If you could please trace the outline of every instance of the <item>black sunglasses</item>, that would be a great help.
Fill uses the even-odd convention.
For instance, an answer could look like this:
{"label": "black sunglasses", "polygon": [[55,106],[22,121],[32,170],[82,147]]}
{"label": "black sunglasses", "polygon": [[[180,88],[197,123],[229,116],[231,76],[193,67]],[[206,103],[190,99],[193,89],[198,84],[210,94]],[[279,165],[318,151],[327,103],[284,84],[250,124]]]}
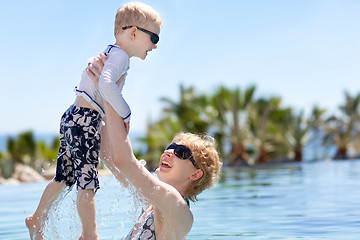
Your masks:
{"label": "black sunglasses", "polygon": [[[136,26],[135,26],[137,29],[141,31],[150,35],[151,42],[154,44],[157,44],[159,41],[159,36],[156,34],[150,31],[140,27]],[[124,30],[134,27],[132,26],[126,26],[122,28]]]}
{"label": "black sunglasses", "polygon": [[185,160],[189,159],[196,168],[199,169],[199,168],[195,162],[193,158],[191,150],[186,146],[178,144],[177,144],[174,142],[173,142],[164,150],[174,149],[174,155],[183,160]]}

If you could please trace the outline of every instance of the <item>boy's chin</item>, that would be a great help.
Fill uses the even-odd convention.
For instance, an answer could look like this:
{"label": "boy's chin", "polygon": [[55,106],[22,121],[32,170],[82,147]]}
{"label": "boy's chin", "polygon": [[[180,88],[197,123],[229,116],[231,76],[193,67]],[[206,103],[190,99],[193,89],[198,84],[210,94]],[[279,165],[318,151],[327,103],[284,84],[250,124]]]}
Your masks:
{"label": "boy's chin", "polygon": [[145,60],[146,59],[146,55],[144,56],[138,56],[138,58],[142,59],[140,60]]}

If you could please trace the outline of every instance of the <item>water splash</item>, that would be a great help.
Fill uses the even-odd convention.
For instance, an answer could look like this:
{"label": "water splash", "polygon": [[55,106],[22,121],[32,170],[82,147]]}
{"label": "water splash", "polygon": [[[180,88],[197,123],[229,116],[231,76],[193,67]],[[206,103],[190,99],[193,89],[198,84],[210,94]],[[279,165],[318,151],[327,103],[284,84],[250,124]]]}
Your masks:
{"label": "water splash", "polygon": [[[147,204],[143,197],[137,193],[136,189],[131,184],[129,188],[123,187],[115,178],[114,176],[109,176],[107,177],[102,177],[100,181],[100,188],[95,195],[96,215],[100,240],[101,239],[120,239],[127,235],[140,214],[143,207],[148,205]],[[76,203],[77,199],[77,191],[75,187],[73,189],[67,190],[62,193],[59,198],[54,204],[49,211],[48,217],[45,222],[44,235],[44,239],[56,239],[60,240],[77,239],[81,236],[81,222],[78,215]]]}
{"label": "water splash", "polygon": [[144,166],[146,165],[146,161],[144,159],[142,159],[140,160],[139,161],[142,166]]}
{"label": "water splash", "polygon": [[44,234],[44,239],[60,239],[58,240],[67,239],[74,239],[75,236],[80,237],[81,233],[81,227],[73,227],[76,226],[81,226],[80,220],[77,213],[76,203],[77,202],[73,200],[76,199],[76,191],[72,191],[71,189],[68,189],[63,192],[55,202],[49,211],[48,218],[45,223]]}

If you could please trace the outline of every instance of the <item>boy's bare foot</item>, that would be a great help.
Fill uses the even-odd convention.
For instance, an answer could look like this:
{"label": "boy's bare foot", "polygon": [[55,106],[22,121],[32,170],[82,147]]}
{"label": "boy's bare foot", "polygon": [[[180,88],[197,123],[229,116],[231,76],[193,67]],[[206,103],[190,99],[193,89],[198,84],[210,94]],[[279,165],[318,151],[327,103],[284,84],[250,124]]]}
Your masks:
{"label": "boy's bare foot", "polygon": [[25,220],[25,223],[29,231],[30,239],[33,240],[42,240],[43,238],[43,233],[40,226],[41,222],[39,218],[40,217],[34,217],[33,215],[29,215]]}

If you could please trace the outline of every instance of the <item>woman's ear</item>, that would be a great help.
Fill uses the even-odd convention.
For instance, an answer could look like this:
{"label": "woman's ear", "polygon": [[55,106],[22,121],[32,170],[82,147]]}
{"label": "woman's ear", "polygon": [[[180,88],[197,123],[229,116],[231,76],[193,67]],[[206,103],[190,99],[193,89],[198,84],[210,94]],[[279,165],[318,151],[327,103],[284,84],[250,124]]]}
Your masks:
{"label": "woman's ear", "polygon": [[203,175],[203,171],[201,169],[197,169],[190,177],[191,180],[196,180],[200,179]]}

